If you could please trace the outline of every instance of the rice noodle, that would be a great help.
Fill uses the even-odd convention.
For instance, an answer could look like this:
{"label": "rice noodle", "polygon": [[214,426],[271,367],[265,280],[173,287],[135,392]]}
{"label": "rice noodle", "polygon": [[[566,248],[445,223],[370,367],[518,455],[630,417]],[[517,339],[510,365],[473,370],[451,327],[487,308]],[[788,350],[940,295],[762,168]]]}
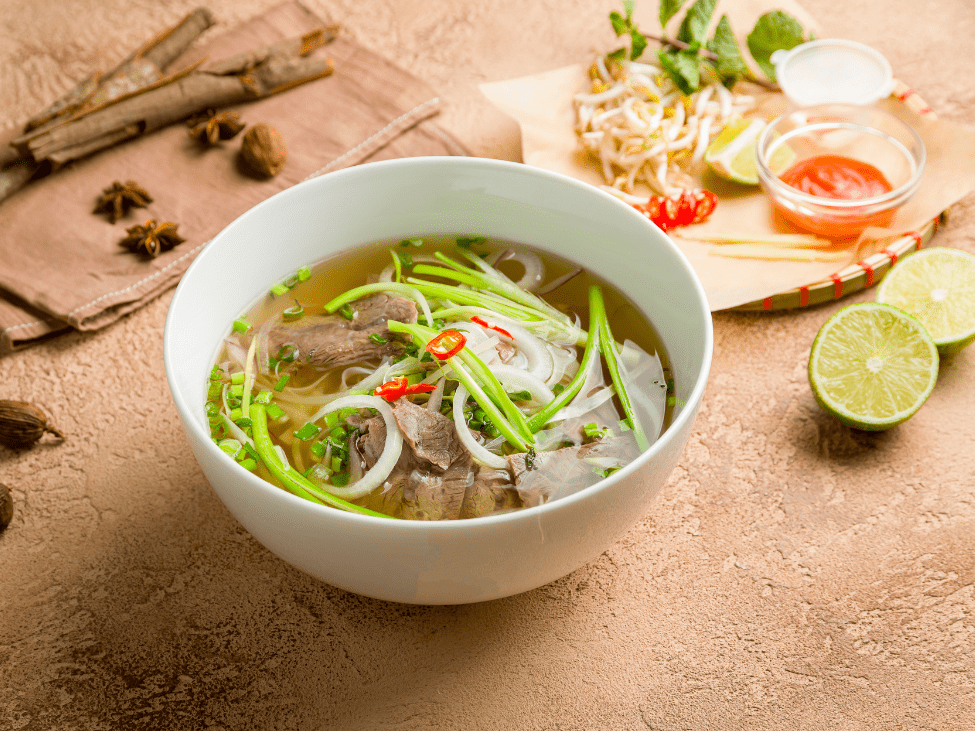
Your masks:
{"label": "rice noodle", "polygon": [[403,444],[403,435],[394,417],[392,409],[386,401],[376,396],[349,396],[334,400],[321,410],[312,421],[316,421],[327,413],[346,408],[374,408],[384,419],[386,426],[386,440],[383,451],[373,467],[364,473],[360,479],[342,488],[328,483],[322,485],[323,489],[332,494],[345,499],[352,500],[364,497],[385,482],[399,459]]}
{"label": "rice noodle", "polygon": [[452,404],[454,422],[457,435],[463,445],[471,454],[475,461],[493,469],[505,469],[509,467],[507,460],[499,455],[491,453],[474,438],[464,418],[464,408],[468,395],[468,389],[462,384],[458,384],[457,388],[454,393]]}

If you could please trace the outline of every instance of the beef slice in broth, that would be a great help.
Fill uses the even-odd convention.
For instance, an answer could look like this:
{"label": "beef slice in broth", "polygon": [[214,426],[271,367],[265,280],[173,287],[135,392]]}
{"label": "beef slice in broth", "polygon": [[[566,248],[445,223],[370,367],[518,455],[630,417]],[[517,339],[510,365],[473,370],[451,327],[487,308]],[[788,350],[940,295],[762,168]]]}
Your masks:
{"label": "beef slice in broth", "polygon": [[603,478],[596,472],[603,470],[608,466],[621,467],[639,456],[639,448],[631,432],[622,436],[606,438],[586,444],[537,453],[530,460],[526,454],[517,454],[506,457],[514,474],[515,484],[519,496],[526,507],[539,505],[552,499],[569,495],[595,484]]}
{"label": "beef slice in broth", "polygon": [[[393,406],[394,417],[404,436],[403,450],[397,463],[384,485],[365,500],[368,507],[405,518],[424,520],[447,520],[475,517],[521,506],[508,471],[486,469],[473,462],[470,455],[458,439],[453,421],[438,412],[428,410],[405,399],[399,399]],[[377,416],[363,421],[359,427],[361,434],[352,444],[354,451],[361,459],[365,468],[370,470],[382,453],[386,439],[386,425],[382,417]]]}
{"label": "beef slice in broth", "polygon": [[[296,347],[296,361],[316,367],[339,366],[398,353],[405,342],[387,328],[389,319],[411,324],[417,322],[417,310],[414,302],[406,298],[377,294],[352,302],[353,318],[349,320],[340,315],[310,315],[291,322],[281,322],[267,332],[266,353],[276,355],[287,345]],[[375,342],[374,335],[388,342]]]}

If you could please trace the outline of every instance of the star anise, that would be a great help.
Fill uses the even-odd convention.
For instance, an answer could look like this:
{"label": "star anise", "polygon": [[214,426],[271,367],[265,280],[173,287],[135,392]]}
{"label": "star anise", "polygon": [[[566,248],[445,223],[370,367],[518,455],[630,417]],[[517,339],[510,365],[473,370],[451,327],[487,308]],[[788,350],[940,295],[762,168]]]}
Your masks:
{"label": "star anise", "polygon": [[113,224],[131,208],[144,208],[153,200],[146,190],[134,181],[129,180],[124,183],[116,181],[108,188],[104,189],[102,194],[97,200],[93,213],[107,213],[110,221]]}
{"label": "star anise", "polygon": [[214,145],[220,140],[228,140],[237,135],[245,126],[240,120],[240,116],[237,112],[228,111],[220,112],[210,109],[203,114],[190,119],[187,123],[190,128],[189,135],[207,145]]}
{"label": "star anise", "polygon": [[134,252],[141,252],[156,258],[162,251],[169,250],[186,240],[176,233],[178,224],[170,222],[158,223],[154,220],[149,220],[142,225],[138,225],[127,229],[127,236],[119,243]]}

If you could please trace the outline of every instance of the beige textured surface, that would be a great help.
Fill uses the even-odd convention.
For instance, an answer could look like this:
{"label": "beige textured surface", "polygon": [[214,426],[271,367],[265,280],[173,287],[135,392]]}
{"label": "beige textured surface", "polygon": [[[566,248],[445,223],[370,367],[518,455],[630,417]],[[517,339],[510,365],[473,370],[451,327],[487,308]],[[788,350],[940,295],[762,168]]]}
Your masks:
{"label": "beige textured surface", "polygon": [[[449,608],[400,607],[350,595],[311,580],[274,558],[237,525],[213,496],[188,452],[162,373],[161,338],[169,295],[100,333],[70,336],[0,359],[0,396],[41,403],[70,439],[20,454],[0,449],[0,477],[18,501],[14,523],[0,537],[0,729],[651,729],[658,731],[717,729],[956,730],[975,727],[975,347],[945,362],[934,396],[912,420],[888,434],[856,434],[830,421],[817,408],[806,384],[805,365],[812,337],[838,304],[799,313],[715,316],[716,348],[710,383],[689,449],[653,509],[620,542],[591,564],[546,588],[498,602]],[[312,0],[309,7],[344,24],[346,32],[419,75],[450,99],[440,122],[483,155],[518,159],[517,130],[477,95],[476,84],[574,63],[604,38],[609,0],[402,1]],[[108,63],[193,7],[190,2],[124,4],[119,0],[5,0],[0,9],[0,122],[19,122],[93,68]],[[898,75],[952,121],[975,125],[975,71],[969,53],[975,33],[975,9],[970,0],[805,0],[828,33],[870,43],[889,57]],[[975,201],[970,197],[957,206],[938,243],[975,251]],[[211,6],[226,25],[267,7],[267,0],[215,0]]]}

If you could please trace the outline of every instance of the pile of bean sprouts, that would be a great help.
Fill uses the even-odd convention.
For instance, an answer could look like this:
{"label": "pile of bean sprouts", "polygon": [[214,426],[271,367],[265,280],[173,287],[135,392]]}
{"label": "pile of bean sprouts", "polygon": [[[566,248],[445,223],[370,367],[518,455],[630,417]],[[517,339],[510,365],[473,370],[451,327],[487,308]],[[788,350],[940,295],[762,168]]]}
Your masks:
{"label": "pile of bean sprouts", "polygon": [[687,171],[690,166],[702,160],[710,142],[730,120],[752,108],[755,102],[753,97],[732,92],[723,86],[717,78],[702,78],[702,89],[689,96],[684,95],[658,66],[636,61],[613,62],[607,66],[605,57],[599,56],[590,69],[591,85],[589,91],[575,95],[576,131],[582,147],[600,162],[607,190],[631,194],[637,182],[646,183],[654,194],[672,196],[693,185]]}

